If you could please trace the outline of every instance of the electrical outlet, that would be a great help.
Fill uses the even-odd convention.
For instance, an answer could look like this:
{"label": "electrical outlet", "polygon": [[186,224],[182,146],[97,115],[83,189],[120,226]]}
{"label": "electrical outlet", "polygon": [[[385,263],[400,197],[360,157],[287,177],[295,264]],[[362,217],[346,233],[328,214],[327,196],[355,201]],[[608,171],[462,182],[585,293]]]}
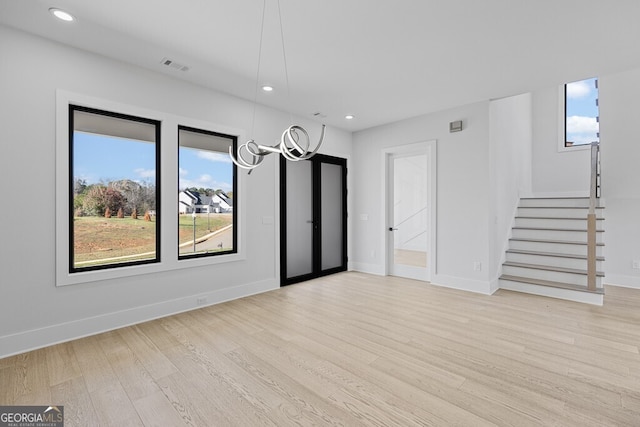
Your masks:
{"label": "electrical outlet", "polygon": [[478,272],[481,271],[482,267],[482,263],[480,262],[475,262],[474,261],[473,266],[474,271]]}
{"label": "electrical outlet", "polygon": [[199,297],[198,299],[197,297],[196,303],[198,306],[203,305],[205,305],[207,302],[207,297]]}
{"label": "electrical outlet", "polygon": [[632,263],[632,268],[635,269],[640,269],[640,260],[633,260]]}

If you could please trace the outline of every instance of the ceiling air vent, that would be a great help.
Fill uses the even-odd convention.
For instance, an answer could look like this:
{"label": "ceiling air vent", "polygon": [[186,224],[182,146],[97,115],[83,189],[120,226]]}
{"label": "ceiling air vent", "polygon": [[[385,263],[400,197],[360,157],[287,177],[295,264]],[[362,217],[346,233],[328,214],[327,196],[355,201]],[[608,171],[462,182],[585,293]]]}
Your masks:
{"label": "ceiling air vent", "polygon": [[161,64],[168,67],[176,70],[183,71],[185,72],[189,70],[189,67],[185,65],[181,64],[170,59],[166,57],[161,60]]}

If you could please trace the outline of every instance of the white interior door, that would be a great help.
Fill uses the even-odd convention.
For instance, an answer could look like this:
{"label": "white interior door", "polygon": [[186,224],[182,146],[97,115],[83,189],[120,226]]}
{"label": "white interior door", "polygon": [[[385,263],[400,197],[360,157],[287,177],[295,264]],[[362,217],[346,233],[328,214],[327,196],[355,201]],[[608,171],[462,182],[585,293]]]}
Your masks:
{"label": "white interior door", "polygon": [[422,150],[418,152],[406,153],[393,153],[388,155],[387,173],[387,230],[389,234],[387,244],[388,274],[421,280],[430,280],[430,269],[428,252],[430,247],[428,164],[427,152]]}

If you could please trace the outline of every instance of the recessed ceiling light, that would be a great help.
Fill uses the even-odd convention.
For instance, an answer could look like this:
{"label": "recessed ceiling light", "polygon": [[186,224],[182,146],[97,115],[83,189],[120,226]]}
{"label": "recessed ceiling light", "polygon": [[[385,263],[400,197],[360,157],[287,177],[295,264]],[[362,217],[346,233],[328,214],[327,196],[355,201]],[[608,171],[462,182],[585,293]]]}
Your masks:
{"label": "recessed ceiling light", "polygon": [[74,16],[67,12],[63,10],[56,8],[51,8],[50,7],[49,12],[57,18],[64,21],[69,22],[70,22],[75,20]]}
{"label": "recessed ceiling light", "polygon": [[263,87],[262,85],[262,90],[266,92],[270,92],[274,90],[274,88],[273,87],[268,85],[264,85]]}
{"label": "recessed ceiling light", "polygon": [[348,114],[350,115],[345,115],[345,119],[350,120],[354,119],[355,117],[356,116],[352,115]]}

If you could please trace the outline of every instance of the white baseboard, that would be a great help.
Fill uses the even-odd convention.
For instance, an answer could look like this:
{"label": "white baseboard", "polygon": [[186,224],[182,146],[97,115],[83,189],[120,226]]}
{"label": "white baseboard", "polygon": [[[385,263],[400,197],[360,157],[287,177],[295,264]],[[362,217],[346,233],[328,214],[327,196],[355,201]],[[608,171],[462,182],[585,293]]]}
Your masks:
{"label": "white baseboard", "polygon": [[607,273],[602,282],[606,285],[614,286],[631,288],[640,289],[640,277],[634,276],[614,275]]}
{"label": "white baseboard", "polygon": [[489,293],[492,295],[498,290],[500,289],[499,277],[497,277],[495,278],[489,282]]}
{"label": "white baseboard", "polygon": [[381,276],[385,275],[384,267],[381,265],[368,263],[358,262],[353,262],[351,265],[352,270],[355,271],[377,275]]}
{"label": "white baseboard", "polygon": [[[484,281],[463,278],[436,274],[434,274],[430,283],[436,286],[446,287],[488,295],[498,289],[491,290],[491,283]],[[353,262],[352,267],[353,271],[364,273],[372,274],[384,277],[385,273],[383,266],[376,264]]]}
{"label": "white baseboard", "polygon": [[440,286],[483,294],[488,295],[492,294],[491,287],[491,283],[488,281],[484,281],[437,274],[432,279],[431,283],[436,286]]}
{"label": "white baseboard", "polygon": [[567,289],[550,287],[507,280],[503,280],[501,283],[501,289],[519,292],[541,296],[567,300],[580,303],[584,303],[593,305],[602,306],[604,301],[604,296],[600,294],[577,291]]}
{"label": "white baseboard", "polygon": [[[0,358],[6,357],[76,339],[109,331],[159,318],[208,306],[280,288],[276,278],[267,280],[218,290],[213,292],[189,296],[176,299],[130,309],[72,321],[0,337]],[[195,304],[198,298],[206,298],[208,303],[200,305]]]}

